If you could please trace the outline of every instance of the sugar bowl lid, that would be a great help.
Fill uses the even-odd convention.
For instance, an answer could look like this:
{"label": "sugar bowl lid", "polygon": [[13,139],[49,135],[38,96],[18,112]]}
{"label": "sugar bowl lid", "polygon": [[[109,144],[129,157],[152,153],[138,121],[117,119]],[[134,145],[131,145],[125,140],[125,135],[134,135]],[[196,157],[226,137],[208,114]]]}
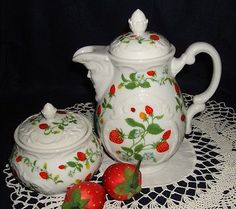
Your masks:
{"label": "sugar bowl lid", "polygon": [[33,151],[39,152],[58,151],[75,146],[82,144],[91,135],[92,129],[91,125],[88,119],[80,114],[75,113],[63,110],[58,110],[51,104],[47,103],[44,107],[40,113],[34,115],[29,117],[16,128],[14,135],[16,143],[23,148]]}
{"label": "sugar bowl lid", "polygon": [[133,31],[120,36],[113,41],[109,47],[109,53],[114,56],[118,58],[135,60],[140,59],[149,59],[161,57],[168,54],[174,47],[169,43],[167,39],[161,35],[154,32],[150,32],[146,30],[148,24],[148,20],[144,14],[141,10],[137,9],[132,15],[128,21],[131,31]]}

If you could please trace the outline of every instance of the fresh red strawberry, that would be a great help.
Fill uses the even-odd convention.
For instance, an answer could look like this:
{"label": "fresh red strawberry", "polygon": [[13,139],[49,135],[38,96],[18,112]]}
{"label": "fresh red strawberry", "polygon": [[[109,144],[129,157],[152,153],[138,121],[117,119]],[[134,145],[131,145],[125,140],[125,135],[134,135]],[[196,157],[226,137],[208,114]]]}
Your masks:
{"label": "fresh red strawberry", "polygon": [[166,151],[169,150],[169,146],[168,142],[164,141],[165,142],[161,142],[157,144],[156,148],[157,152],[160,152],[161,153]]}
{"label": "fresh red strawberry", "polygon": [[102,177],[103,184],[107,193],[113,198],[117,200],[125,200],[129,199],[137,193],[141,192],[141,171],[140,173],[139,168],[140,162],[137,167],[137,169],[135,165],[126,163],[116,163],[111,165],[104,171],[103,178]]}
{"label": "fresh red strawberry", "polygon": [[106,194],[104,188],[100,185],[94,182],[82,182],[80,183],[75,185],[69,188],[65,196],[65,197],[64,201],[62,205],[62,209],[76,209],[74,208],[83,209],[102,209],[104,205],[105,201]]}
{"label": "fresh red strawberry", "polygon": [[116,144],[120,144],[123,143],[124,139],[123,140],[123,135],[121,131],[117,129],[114,129],[113,131],[112,129],[109,135],[109,138],[112,142]]}

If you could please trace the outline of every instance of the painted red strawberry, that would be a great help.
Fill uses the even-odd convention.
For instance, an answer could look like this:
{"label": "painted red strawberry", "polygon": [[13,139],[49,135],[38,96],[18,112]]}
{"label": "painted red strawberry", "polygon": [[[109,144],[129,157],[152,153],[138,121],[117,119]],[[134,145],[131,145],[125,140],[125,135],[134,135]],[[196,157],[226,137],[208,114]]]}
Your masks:
{"label": "painted red strawberry", "polygon": [[149,115],[153,114],[153,108],[147,105],[145,107],[145,112]]}
{"label": "painted red strawberry", "polygon": [[110,93],[109,91],[110,96],[113,96],[115,93],[116,89],[114,83],[110,88]]}
{"label": "painted red strawberry", "polygon": [[117,129],[114,129],[113,131],[112,129],[109,135],[109,138],[113,143],[118,144],[122,144],[124,140],[123,137],[124,139],[124,137],[121,131]]}
{"label": "painted red strawberry", "polygon": [[20,155],[16,157],[16,162],[20,162],[22,159],[22,155],[21,157]]}
{"label": "painted red strawberry", "polygon": [[186,118],[186,117],[183,113],[181,116],[181,121],[183,121],[184,122]]}
{"label": "painted red strawberry", "polygon": [[171,130],[167,130],[167,132],[166,130],[162,136],[162,139],[166,140],[169,139],[169,138],[171,134]]}
{"label": "painted red strawberry", "polygon": [[64,168],[65,170],[65,165],[61,164],[63,165],[59,165],[58,168],[63,170]]}
{"label": "painted red strawberry", "polygon": [[39,174],[41,178],[47,180],[49,177],[47,172],[45,171],[41,171]]}
{"label": "painted red strawberry", "polygon": [[79,161],[85,161],[86,159],[87,158],[85,153],[81,152],[77,152],[77,157]]}
{"label": "painted red strawberry", "polygon": [[105,171],[102,178],[103,184],[107,193],[113,198],[117,200],[125,200],[129,199],[137,193],[141,192],[141,173],[139,170],[139,165],[141,164],[138,164],[137,169],[135,165],[126,163],[116,163],[111,165],[105,170]]}
{"label": "painted red strawberry", "polygon": [[97,115],[99,116],[100,115],[102,110],[101,105],[98,105],[97,110]]}
{"label": "painted red strawberry", "polygon": [[147,75],[150,76],[154,76],[156,74],[154,70],[149,70],[151,71],[147,71]]}
{"label": "painted red strawberry", "polygon": [[174,83],[174,87],[177,94],[178,96],[180,93],[180,88],[178,84],[176,83]]}
{"label": "painted red strawberry", "polygon": [[82,182],[78,184],[76,184],[68,189],[67,193],[66,193],[64,201],[62,205],[62,209],[76,209],[74,208],[81,209],[102,209],[105,203],[105,199],[106,195],[104,188],[100,185],[94,182]]}
{"label": "painted red strawberry", "polygon": [[39,128],[42,129],[47,129],[49,127],[47,123],[41,123],[40,125],[39,123]]}
{"label": "painted red strawberry", "polygon": [[150,37],[150,39],[158,41],[160,39],[158,35],[156,34],[151,34]]}
{"label": "painted red strawberry", "polygon": [[161,152],[159,153],[166,152],[168,149],[169,151],[169,146],[168,142],[164,141],[165,142],[161,142],[157,144],[156,148],[157,152]]}
{"label": "painted red strawberry", "polygon": [[131,112],[135,112],[137,110],[133,107],[130,108]]}

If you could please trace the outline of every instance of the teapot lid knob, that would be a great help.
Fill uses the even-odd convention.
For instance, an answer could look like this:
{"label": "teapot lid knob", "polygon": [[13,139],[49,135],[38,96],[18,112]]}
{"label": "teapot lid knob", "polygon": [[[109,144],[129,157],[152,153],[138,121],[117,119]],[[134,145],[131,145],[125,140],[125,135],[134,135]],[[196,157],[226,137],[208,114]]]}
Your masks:
{"label": "teapot lid knob", "polygon": [[57,111],[57,110],[52,104],[48,103],[46,103],[41,111],[41,112],[46,119],[49,120],[53,119],[54,118]]}
{"label": "teapot lid knob", "polygon": [[141,36],[144,34],[147,27],[148,21],[145,16],[143,12],[139,9],[137,9],[132,15],[130,19],[128,21],[131,31],[136,35]]}

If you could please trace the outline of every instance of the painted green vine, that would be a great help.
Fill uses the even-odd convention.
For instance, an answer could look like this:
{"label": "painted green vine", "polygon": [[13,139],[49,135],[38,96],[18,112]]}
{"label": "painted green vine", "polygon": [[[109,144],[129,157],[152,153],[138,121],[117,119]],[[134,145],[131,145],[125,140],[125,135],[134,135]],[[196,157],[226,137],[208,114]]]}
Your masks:
{"label": "painted green vine", "polygon": [[127,33],[119,37],[118,40],[119,41],[126,44],[130,43],[132,41],[137,41],[138,44],[148,43],[151,44],[156,44],[154,43],[160,40],[160,39],[159,35],[155,34],[156,33],[151,33],[146,37],[136,35],[130,32],[128,33]]}
{"label": "painted green vine", "polygon": [[[143,112],[139,112],[139,117],[141,121],[134,120],[133,118],[126,118],[125,121],[131,128],[130,132],[127,134],[121,129],[114,129],[110,131],[109,136],[110,141],[113,143],[122,145],[125,139],[131,141],[131,145],[129,147],[125,146],[121,146],[121,149],[116,152],[119,156],[120,154],[124,160],[131,161],[132,159],[139,160],[150,158],[155,162],[156,160],[152,154],[154,149],[155,150],[160,153],[165,152],[169,149],[169,145],[167,141],[171,134],[171,130],[165,130],[158,124],[158,120],[162,119],[165,115],[154,115],[154,109],[150,106],[146,105]],[[157,141],[150,144],[146,143],[145,137],[150,134],[150,135],[157,135]],[[130,111],[135,112],[135,108]],[[162,132],[163,134],[161,137],[159,136]]]}
{"label": "painted green vine", "polygon": [[127,89],[131,90],[139,87],[143,88],[147,88],[151,87],[150,81],[151,82],[156,82],[160,85],[164,85],[167,80],[172,86],[172,79],[167,75],[166,71],[163,72],[164,76],[162,76],[158,75],[156,71],[152,70],[150,70],[146,72],[146,74],[137,73],[137,72],[129,74],[129,78],[125,77],[122,73],[121,78],[122,82],[121,82],[118,87],[120,90],[123,86]]}
{"label": "painted green vine", "polygon": [[76,118],[72,115],[66,115],[66,116],[58,121],[50,123],[52,124],[50,125],[46,123],[43,123],[39,124],[39,128],[43,130],[44,130],[44,135],[57,134],[64,130],[64,128],[70,124],[71,123],[77,124],[77,122]]}
{"label": "painted green vine", "polygon": [[49,173],[47,169],[47,163],[45,162],[41,167],[37,165],[37,160],[32,160],[26,156],[20,155],[16,152],[15,151],[14,155],[16,163],[22,163],[26,165],[26,166],[30,168],[31,172],[37,172],[40,178],[44,180],[50,180],[54,182],[55,184],[62,183],[64,182],[60,179],[60,175],[56,174]]}
{"label": "painted green vine", "polygon": [[101,156],[101,151],[99,151],[98,146],[99,146],[97,141],[95,137],[94,137],[92,141],[96,146],[97,147],[95,152],[90,148],[88,148],[84,151],[86,152],[80,151],[78,151],[72,160],[68,161],[64,164],[59,165],[58,168],[61,169],[65,169],[69,170],[68,174],[71,178],[72,177],[74,176],[76,172],[81,172],[84,167],[88,170],[90,169],[91,165],[91,164],[95,163],[97,158],[100,156]]}

